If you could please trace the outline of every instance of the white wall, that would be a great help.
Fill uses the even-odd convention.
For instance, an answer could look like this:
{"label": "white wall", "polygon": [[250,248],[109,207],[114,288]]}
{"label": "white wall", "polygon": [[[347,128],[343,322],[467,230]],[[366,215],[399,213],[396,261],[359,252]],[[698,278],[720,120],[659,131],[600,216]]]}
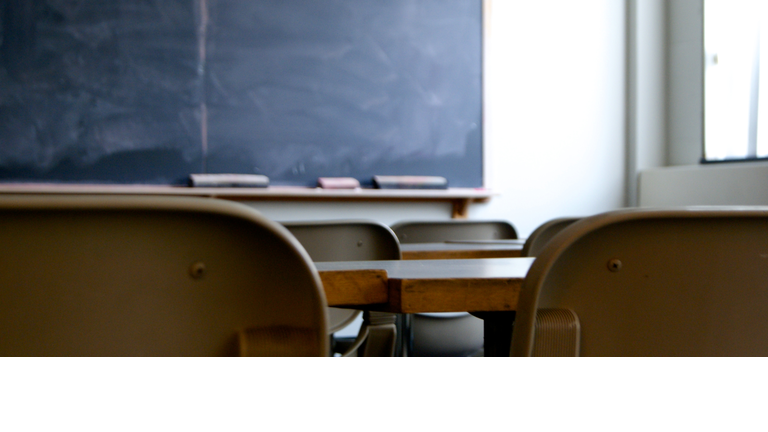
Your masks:
{"label": "white wall", "polygon": [[667,159],[669,165],[697,165],[702,155],[703,137],[703,0],[676,0],[668,2],[668,77],[667,106],[669,116],[667,130],[668,154]]}
{"label": "white wall", "polygon": [[666,167],[654,168],[647,166],[640,176],[639,205],[649,207],[700,205],[768,205],[768,162],[744,163],[698,164],[702,155],[703,137],[703,0],[676,0],[667,2],[667,70],[666,74],[667,86],[666,98],[667,122]]}
{"label": "white wall", "polygon": [[636,206],[638,202],[638,172],[644,169],[666,165],[666,98],[665,93],[667,64],[666,59],[666,4],[665,0],[627,0],[627,118],[626,137],[627,143],[626,202],[627,206]]}
{"label": "white wall", "polygon": [[636,137],[637,143],[637,170],[665,166],[667,157],[666,150],[666,74],[667,66],[665,49],[667,32],[666,27],[665,0],[636,0],[637,32],[636,44],[637,70],[636,113],[637,117]]}
{"label": "white wall", "polygon": [[640,205],[646,207],[705,205],[768,205],[768,162],[740,163],[679,166],[647,170],[642,173],[640,179]]}
{"label": "white wall", "polygon": [[470,207],[470,218],[506,218],[514,223],[523,236],[545,221],[558,216],[585,215],[621,207],[624,199],[625,11],[623,2],[612,0],[596,1],[500,1],[493,1],[487,51],[486,83],[488,163],[490,186],[503,194],[487,203]]}
{"label": "white wall", "polygon": [[[470,219],[507,219],[515,225],[522,236],[526,236],[541,223],[554,217],[591,214],[621,207],[624,201],[625,151],[625,2],[614,0],[548,1],[513,0],[486,1],[490,16],[485,43],[485,129],[487,185],[502,195],[485,204],[473,204],[469,213]],[[401,203],[360,204],[342,203],[254,203],[254,207],[276,220],[351,218],[370,218],[388,224],[405,219],[448,219],[452,208],[447,204]]]}

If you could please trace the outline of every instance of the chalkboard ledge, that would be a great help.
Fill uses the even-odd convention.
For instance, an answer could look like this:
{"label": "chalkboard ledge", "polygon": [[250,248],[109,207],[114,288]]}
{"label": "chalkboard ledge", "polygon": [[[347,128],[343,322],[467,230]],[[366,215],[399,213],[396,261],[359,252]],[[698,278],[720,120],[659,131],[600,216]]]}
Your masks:
{"label": "chalkboard ledge", "polygon": [[210,197],[238,201],[406,201],[429,202],[452,202],[452,218],[467,218],[469,205],[474,202],[485,202],[497,194],[488,189],[478,188],[451,188],[443,190],[393,189],[328,189],[284,186],[271,186],[267,188],[195,188],[179,186],[141,185],[125,185],[43,184],[9,183],[0,185],[0,194],[124,194]]}

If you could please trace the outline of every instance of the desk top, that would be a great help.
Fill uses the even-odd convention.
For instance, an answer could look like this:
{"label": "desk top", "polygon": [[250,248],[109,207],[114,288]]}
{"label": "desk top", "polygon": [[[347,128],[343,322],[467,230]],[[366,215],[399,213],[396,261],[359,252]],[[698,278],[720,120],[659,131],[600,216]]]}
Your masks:
{"label": "desk top", "polygon": [[354,272],[364,270],[382,270],[386,272],[389,279],[435,280],[452,279],[524,278],[534,259],[535,258],[496,258],[492,259],[423,260],[405,261],[392,260],[366,261],[316,262],[316,268],[322,273],[337,271],[343,271]]}
{"label": "desk top", "polygon": [[322,280],[329,305],[371,309],[402,313],[478,311],[511,311],[516,309],[521,286],[534,258],[495,258],[490,259],[383,261],[323,262],[316,264]]}
{"label": "desk top", "polygon": [[526,244],[526,239],[492,239],[490,240],[446,240],[445,243],[454,244],[469,244],[492,245],[522,245]]}

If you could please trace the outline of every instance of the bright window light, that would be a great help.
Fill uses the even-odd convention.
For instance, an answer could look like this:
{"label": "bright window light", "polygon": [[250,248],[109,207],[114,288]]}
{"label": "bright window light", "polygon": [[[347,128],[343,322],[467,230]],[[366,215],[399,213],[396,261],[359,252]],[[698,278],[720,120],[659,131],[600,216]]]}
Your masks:
{"label": "bright window light", "polygon": [[705,0],[704,23],[705,75],[705,89],[704,126],[705,140],[704,159],[709,160],[720,160],[768,157],[768,27],[766,17],[768,3],[764,0]]}

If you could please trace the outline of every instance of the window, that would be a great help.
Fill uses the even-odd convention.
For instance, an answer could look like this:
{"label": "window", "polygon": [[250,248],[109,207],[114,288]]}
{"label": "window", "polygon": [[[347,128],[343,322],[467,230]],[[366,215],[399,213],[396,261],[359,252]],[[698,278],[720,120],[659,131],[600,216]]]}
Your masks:
{"label": "window", "polygon": [[768,3],[763,0],[704,0],[704,48],[705,52],[704,69],[704,142],[704,159],[709,161],[762,158],[768,157],[768,27],[766,17]]}

